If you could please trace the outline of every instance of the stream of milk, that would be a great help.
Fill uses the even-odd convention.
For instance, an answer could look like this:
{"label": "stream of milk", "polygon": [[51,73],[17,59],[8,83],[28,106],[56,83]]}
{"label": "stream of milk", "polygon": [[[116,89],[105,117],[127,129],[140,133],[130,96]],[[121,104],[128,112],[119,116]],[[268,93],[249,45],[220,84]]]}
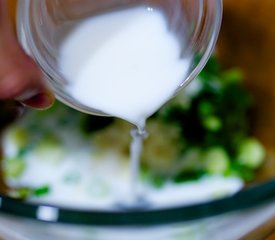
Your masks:
{"label": "stream of milk", "polygon": [[166,18],[161,11],[143,6],[130,8],[106,13],[83,20],[69,33],[61,44],[60,53],[60,70],[68,82],[67,91],[78,101],[87,106],[101,111],[109,115],[121,118],[134,124],[138,129],[132,134],[133,140],[131,147],[131,167],[132,177],[130,186],[132,198],[137,198],[139,194],[137,189],[139,168],[139,160],[142,149],[142,141],[146,134],[146,119],[154,113],[165,103],[169,100],[186,77],[190,64],[190,60],[180,58],[182,44],[169,29]]}

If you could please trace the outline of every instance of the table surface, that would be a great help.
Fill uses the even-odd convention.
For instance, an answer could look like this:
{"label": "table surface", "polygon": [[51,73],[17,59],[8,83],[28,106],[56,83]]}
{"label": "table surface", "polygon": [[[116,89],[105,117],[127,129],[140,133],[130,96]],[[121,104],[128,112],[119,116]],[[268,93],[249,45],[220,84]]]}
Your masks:
{"label": "table surface", "polygon": [[224,225],[220,231],[217,229],[217,233],[214,239],[216,240],[220,239],[227,240],[275,240],[275,201],[273,201],[253,209],[249,209],[245,211],[238,213],[232,215],[230,220]]}
{"label": "table surface", "polygon": [[272,218],[268,220],[259,226],[255,229],[245,235],[240,239],[242,240],[264,240],[262,239],[269,240],[274,240],[275,238],[275,217],[272,217]]}

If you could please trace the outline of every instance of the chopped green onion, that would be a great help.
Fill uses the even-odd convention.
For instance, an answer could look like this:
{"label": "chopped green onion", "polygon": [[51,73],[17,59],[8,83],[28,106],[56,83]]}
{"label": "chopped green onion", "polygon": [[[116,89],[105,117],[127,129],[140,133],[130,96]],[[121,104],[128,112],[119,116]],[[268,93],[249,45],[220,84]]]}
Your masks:
{"label": "chopped green onion", "polygon": [[221,147],[214,147],[208,150],[207,150],[204,156],[204,161],[206,170],[211,174],[224,174],[229,167],[230,165],[230,160],[228,155],[225,150]]}
{"label": "chopped green onion", "polygon": [[219,131],[222,127],[222,123],[221,119],[217,118],[219,117],[213,116],[209,116],[204,119],[203,120],[203,124],[206,129],[210,131]]}
{"label": "chopped green onion", "polygon": [[33,189],[32,194],[35,196],[39,196],[37,197],[42,196],[48,194],[50,191],[50,187],[47,185],[43,186],[42,186],[35,189]]}
{"label": "chopped green onion", "polygon": [[264,159],[265,155],[265,150],[261,143],[256,139],[254,138],[248,138],[242,142],[239,148],[239,152],[237,158],[239,163],[250,168],[254,169],[260,166],[262,163]]}

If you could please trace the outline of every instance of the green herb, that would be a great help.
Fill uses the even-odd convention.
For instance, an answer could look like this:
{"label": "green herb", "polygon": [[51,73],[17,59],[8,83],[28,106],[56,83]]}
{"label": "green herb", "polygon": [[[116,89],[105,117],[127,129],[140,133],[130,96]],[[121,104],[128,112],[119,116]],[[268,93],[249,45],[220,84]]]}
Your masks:
{"label": "green herb", "polygon": [[206,175],[206,172],[202,170],[196,170],[190,171],[191,170],[187,171],[184,171],[175,176],[173,179],[174,182],[179,183],[188,181],[192,181],[197,180]]}
{"label": "green herb", "polygon": [[[185,149],[183,149],[181,161],[183,161],[182,166],[188,165],[188,168],[181,168],[174,177],[174,180],[178,182],[197,178],[201,176],[205,173],[212,174],[217,174],[237,175],[248,181],[252,180],[254,176],[254,171],[263,163],[265,155],[265,150],[262,144],[256,139],[250,136],[251,129],[250,116],[250,111],[253,105],[253,99],[249,93],[242,84],[243,73],[238,69],[223,70],[215,57],[212,57],[198,78],[200,89],[190,96],[188,92],[189,86],[177,97],[167,104],[157,113],[153,117],[164,121],[170,124],[176,124],[181,130],[181,137],[186,143]],[[204,153],[197,156],[198,159],[193,159],[193,165],[183,156],[191,149],[198,149],[198,151]],[[184,94],[190,98],[186,101],[190,103],[184,107],[180,104],[180,100]],[[184,164],[187,160],[188,164]]]}
{"label": "green herb", "polygon": [[38,197],[46,195],[50,192],[50,187],[48,185],[44,185],[46,186],[43,186],[33,189],[32,192],[33,195]]}
{"label": "green herb", "polygon": [[253,138],[247,138],[249,139],[245,139],[240,145],[239,150],[237,156],[237,161],[242,165],[252,169],[258,168],[263,162],[263,160],[265,156],[265,151],[263,147],[257,139]]}
{"label": "green herb", "polygon": [[224,148],[220,147],[214,147],[207,150],[204,155],[205,170],[210,174],[224,174],[229,167],[230,165],[230,160],[228,155]]}

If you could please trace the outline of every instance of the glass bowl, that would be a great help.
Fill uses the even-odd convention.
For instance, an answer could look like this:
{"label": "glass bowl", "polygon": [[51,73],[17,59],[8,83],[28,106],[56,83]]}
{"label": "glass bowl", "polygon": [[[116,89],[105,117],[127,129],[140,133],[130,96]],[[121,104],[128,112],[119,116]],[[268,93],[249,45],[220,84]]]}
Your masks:
{"label": "glass bowl", "polygon": [[[198,239],[205,239],[211,232],[224,225],[228,224],[227,217],[233,214],[243,212],[273,200],[275,196],[275,182],[270,174],[248,185],[241,191],[231,196],[216,200],[200,203],[176,206],[168,206],[157,209],[133,210],[127,211],[122,209],[118,211],[97,210],[93,210],[86,208],[79,209],[62,207],[61,205],[53,205],[38,203],[32,203],[11,198],[0,193],[0,235],[8,239],[90,239],[94,240],[99,239],[107,240],[118,239],[129,239],[129,235],[134,239],[162,239],[166,240],[187,239],[192,239],[191,236],[199,236]],[[268,160],[263,168],[267,168],[271,170],[268,164],[271,161]],[[270,158],[272,163],[272,154]],[[237,218],[234,222],[238,222]]]}
{"label": "glass bowl", "polygon": [[60,44],[66,35],[74,26],[77,23],[83,19],[111,9],[131,7],[137,5],[144,5],[152,8],[160,9],[167,16],[169,28],[178,38],[181,46],[180,59],[190,59],[190,66],[180,85],[175,89],[175,93],[186,85],[196,77],[206,63],[214,48],[219,33],[222,15],[222,0],[207,0],[203,1],[197,0],[170,0],[166,1],[162,0],[108,0],[93,2],[84,0],[74,1],[62,1],[64,0],[50,1],[46,0],[40,1],[31,1],[19,1],[18,21],[17,22],[19,40],[24,48],[36,61],[40,66],[45,75],[57,98],[64,103],[78,110],[88,113],[98,115],[107,115],[101,109],[97,109],[91,106],[88,106],[76,99],[66,90],[69,82],[64,76],[59,68],[59,64],[60,58],[59,54]]}

